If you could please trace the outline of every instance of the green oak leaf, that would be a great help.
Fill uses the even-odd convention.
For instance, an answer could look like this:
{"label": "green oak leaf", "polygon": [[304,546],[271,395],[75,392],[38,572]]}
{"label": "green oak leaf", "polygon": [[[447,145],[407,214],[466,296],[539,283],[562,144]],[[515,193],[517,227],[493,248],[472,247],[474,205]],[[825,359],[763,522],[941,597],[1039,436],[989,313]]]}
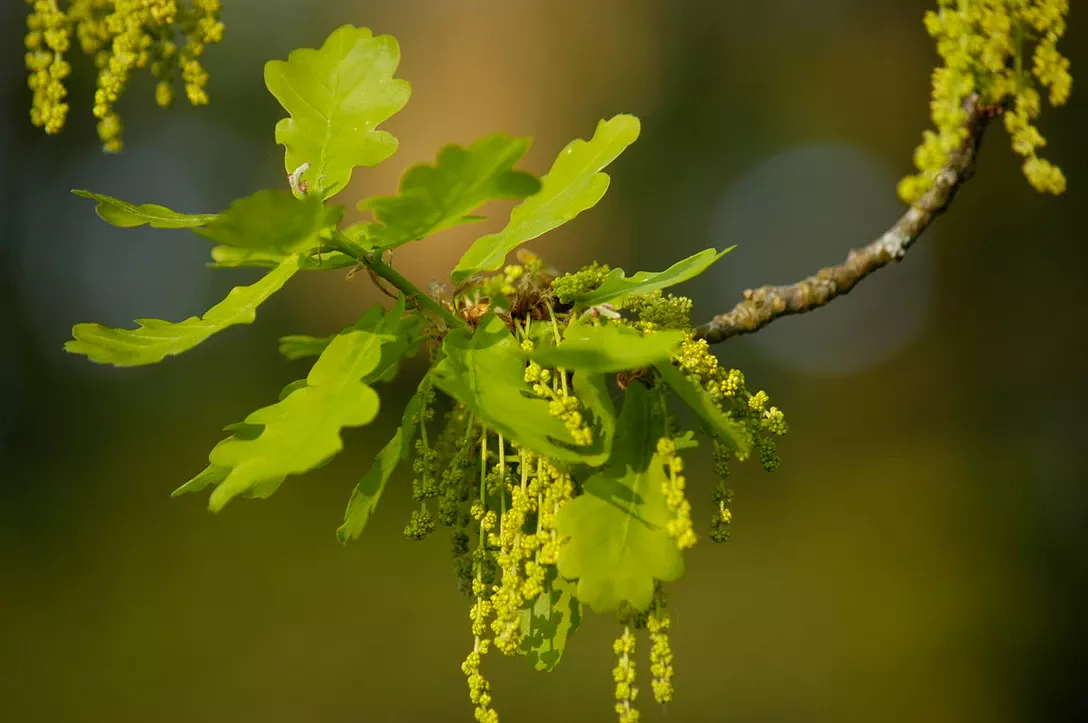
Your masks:
{"label": "green oak leaf", "polygon": [[254,267],[271,268],[276,266],[282,261],[283,255],[272,252],[238,248],[224,245],[217,245],[212,248],[210,254],[213,260],[208,266],[215,268],[235,268]]}
{"label": "green oak leaf", "polygon": [[529,147],[530,138],[513,138],[500,134],[493,134],[480,139],[466,149],[458,145],[448,145],[440,151],[435,165],[418,165],[409,169],[402,179],[398,195],[364,199],[359,205],[360,210],[370,210],[378,222],[366,226],[366,241],[371,248],[390,249],[457,225],[480,219],[468,214],[490,200],[524,198],[540,190],[540,183],[532,174],[511,170]]}
{"label": "green oak leaf", "polygon": [[432,382],[429,377],[425,377],[404,409],[400,424],[392,439],[377,454],[372,466],[355,487],[350,496],[343,523],[337,530],[337,538],[343,543],[359,537],[368,523],[389,480],[401,462],[408,459],[419,425],[415,417],[422,411],[424,398]]}
{"label": "green oak leaf", "polygon": [[[230,468],[213,465],[209,465],[200,473],[173,491],[170,497],[177,497],[184,494],[199,492],[209,487],[213,487],[221,483],[230,474]],[[258,437],[265,428],[261,425],[254,425],[243,423],[228,424],[224,431],[231,431],[232,435],[228,439],[252,440]],[[283,481],[284,477],[278,477],[267,481],[247,494],[251,498],[265,498],[271,495]],[[298,382],[293,382],[285,387],[280,394],[279,399],[283,399],[298,388],[305,385],[305,380],[299,380],[302,384]]]}
{"label": "green oak leaf", "polygon": [[271,255],[276,254],[285,255],[314,248],[320,244],[319,233],[337,224],[343,216],[343,206],[326,207],[319,198],[310,196],[299,199],[285,191],[262,190],[232,203],[228,209],[202,228],[194,229],[196,233],[224,246],[255,251],[259,254]]}
{"label": "green oak leaf", "polygon": [[[399,336],[399,343],[383,346],[383,360],[376,375],[367,381],[387,381],[391,376],[389,368],[394,367],[404,358],[414,356],[422,339],[423,319],[416,313],[405,315],[406,304],[403,294],[390,311],[385,312],[380,305],[372,307],[348,329],[362,330]],[[281,337],[279,341],[279,352],[287,358],[293,360],[319,355],[337,336],[333,334],[325,337],[315,337],[307,335],[293,335]]]}
{"label": "green oak leaf", "polygon": [[[291,382],[284,386],[277,398],[280,402],[295,391],[308,385],[306,379],[300,379]],[[258,434],[261,428],[254,425],[248,425],[243,422],[229,424],[223,429],[226,431],[235,431],[240,429],[244,430],[254,426]],[[369,381],[367,378],[363,381]]]}
{"label": "green oak leaf", "polygon": [[579,324],[568,329],[557,346],[540,346],[527,356],[544,367],[584,371],[605,374],[642,368],[671,359],[673,353],[686,336],[685,332],[677,330],[667,330],[644,334],[633,328],[617,324],[606,324],[599,326]]}
{"label": "green oak leaf", "polygon": [[406,297],[402,294],[388,311],[379,305],[373,306],[348,329],[365,331],[397,337],[397,342],[383,345],[381,359],[375,370],[363,380],[369,383],[393,379],[401,361],[415,355],[423,341],[424,318],[416,312],[406,313],[407,303]]}
{"label": "green oak leaf", "polygon": [[335,337],[335,335],[319,338],[306,335],[288,335],[280,338],[278,350],[281,355],[290,360],[294,360],[314,356],[319,356],[322,352]]}
{"label": "green oak leaf", "polygon": [[[311,379],[331,346],[338,344],[343,346],[345,336],[354,333],[364,333],[381,340],[378,357],[358,381],[364,386],[391,378],[402,359],[415,353],[422,341],[421,320],[417,314],[405,314],[406,302],[402,295],[388,313],[379,306],[372,307],[354,324],[333,337],[322,351],[318,361],[307,378],[295,381],[285,386],[279,396],[279,403],[284,403],[294,395],[311,387]],[[217,463],[221,448],[230,449],[239,442],[267,443],[268,439],[262,436],[266,425],[254,421],[251,416],[244,422],[229,425],[225,428],[233,434],[218,444],[208,456],[212,463],[202,472],[176,490],[173,497],[223,483],[231,473],[233,466]],[[262,478],[244,491],[245,496],[261,498],[271,495],[291,472],[281,470],[277,472],[266,472]],[[312,470],[324,462],[318,462]]]}
{"label": "green oak leaf", "polygon": [[517,247],[573,219],[582,212],[594,206],[603,196],[609,185],[609,176],[600,171],[621,154],[639,136],[640,124],[635,116],[621,114],[599,122],[592,140],[577,139],[566,146],[560,153],[548,174],[541,179],[541,190],[514,208],[508,225],[500,232],[477,239],[462,257],[450,276],[456,284],[477,273],[497,270],[502,267],[507,255]]}
{"label": "green oak leaf", "polygon": [[693,449],[699,447],[699,442],[695,438],[695,433],[690,430],[685,430],[681,436],[672,438],[677,452],[689,449]]}
{"label": "green oak leaf", "polygon": [[281,481],[284,477],[305,472],[324,464],[342,449],[341,428],[368,425],[377,415],[379,404],[377,392],[361,380],[380,365],[382,345],[397,342],[396,337],[364,331],[349,330],[340,334],[322,353],[306,378],[306,384],[276,403],[257,410],[246,417],[245,424],[264,426],[260,434],[252,439],[241,439],[236,435],[218,444],[209,455],[209,462],[216,467],[229,468],[230,472],[217,484],[210,497],[209,506],[214,511],[220,510],[234,497],[274,480]]}
{"label": "green oak leaf", "polygon": [[574,299],[575,304],[588,307],[608,303],[621,308],[624,298],[632,294],[639,294],[670,287],[686,281],[699,275],[726,254],[733,250],[736,246],[725,249],[719,252],[712,248],[706,249],[678,262],[661,272],[638,272],[627,278],[623,269],[612,269],[598,288]]}
{"label": "green oak leaf", "polygon": [[[239,248],[218,244],[211,249],[212,262],[207,265],[213,268],[262,267],[269,268],[274,267],[280,263],[285,256],[274,252]],[[351,267],[358,264],[358,260],[342,252],[318,248],[309,250],[302,254],[299,266],[300,270],[333,270]]]}
{"label": "green oak leaf", "polygon": [[105,195],[83,190],[72,190],[73,194],[96,201],[95,213],[103,220],[115,226],[129,228],[147,224],[156,228],[193,228],[205,225],[215,220],[219,214],[183,214],[157,204],[143,204],[137,205]]}
{"label": "green oak leaf", "polygon": [[563,579],[556,574],[553,568],[549,568],[544,590],[521,613],[522,626],[525,631],[521,651],[538,671],[552,671],[559,662],[569,637],[575,633],[582,622],[583,612],[581,603],[575,596],[575,583]]}
{"label": "green oak leaf", "polygon": [[654,394],[641,384],[633,384],[627,390],[609,465],[585,481],[583,494],[566,503],[555,516],[556,528],[560,536],[568,539],[559,551],[558,572],[566,579],[577,579],[577,598],[599,613],[613,612],[625,602],[638,610],[645,610],[652,602],[655,579],[668,582],[678,579],[683,573],[683,559],[674,539],[668,535],[665,526],[673,515],[664,498],[661,484],[667,480],[661,457],[655,453],[657,441],[665,432]]}
{"label": "green oak leaf", "polygon": [[359,266],[359,260],[341,251],[316,250],[312,249],[303,255],[301,268],[305,270],[334,270]]}
{"label": "green oak leaf", "polygon": [[400,110],[408,100],[411,87],[406,81],[392,78],[400,59],[399,44],[391,35],[374,36],[369,29],[345,25],[332,32],[320,49],[295,49],[286,59],[266,62],[264,73],[266,85],[290,116],[279,121],[275,129],[276,143],[286,146],[285,169],[290,175],[305,164],[310,164],[298,179],[311,187],[309,191],[323,200],[344,189],[356,166],[374,166],[394,154],[398,144],[393,134],[375,128]]}
{"label": "green oak leaf", "polygon": [[655,366],[664,381],[677,396],[695,411],[707,426],[710,432],[721,438],[737,455],[741,459],[747,458],[752,444],[751,437],[744,425],[728,417],[701,386],[694,384],[672,363],[666,362]]}
{"label": "green oak leaf", "polygon": [[223,481],[230,472],[229,468],[218,467],[209,465],[204,470],[184,484],[174,490],[171,496],[176,497],[183,494],[199,492],[211,486],[217,485]]}
{"label": "green oak leaf", "polygon": [[212,307],[201,318],[193,317],[177,323],[154,319],[136,319],[139,327],[135,329],[114,329],[95,323],[80,323],[73,327],[74,340],[66,342],[64,349],[72,353],[86,355],[90,361],[122,367],[151,364],[189,350],[225,328],[239,324],[250,324],[255,320],[257,307],[285,284],[298,270],[299,256],[293,255],[284,259],[277,267],[253,284],[233,288],[224,300]]}
{"label": "green oak leaf", "polygon": [[583,448],[585,455],[583,462],[594,467],[604,464],[610,458],[615,431],[616,417],[615,409],[604,375],[588,373],[582,370],[577,370],[572,377],[572,384],[574,393],[590,413],[590,421],[592,425],[593,441],[589,447]]}
{"label": "green oak leaf", "polygon": [[535,452],[562,460],[576,462],[584,461],[586,454],[573,446],[574,442],[563,422],[548,413],[548,401],[534,396],[524,380],[525,363],[519,353],[520,345],[499,317],[491,312],[482,317],[474,333],[465,328],[452,329],[445,337],[442,348],[444,356],[432,369],[435,386],[464,405],[485,425],[510,440],[519,442]]}
{"label": "green oak leaf", "polygon": [[340,230],[343,235],[351,241],[365,248],[368,242],[366,237],[369,230],[373,225],[371,222],[361,221],[342,227]]}

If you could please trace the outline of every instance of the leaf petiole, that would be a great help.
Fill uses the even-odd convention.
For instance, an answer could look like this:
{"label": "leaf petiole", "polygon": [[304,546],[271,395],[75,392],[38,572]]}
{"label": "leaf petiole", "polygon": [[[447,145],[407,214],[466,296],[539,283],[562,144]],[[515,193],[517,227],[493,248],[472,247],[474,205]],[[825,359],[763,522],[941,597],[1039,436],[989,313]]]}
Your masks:
{"label": "leaf petiole", "polygon": [[330,246],[357,259],[360,263],[412,299],[421,310],[428,311],[440,317],[451,328],[468,326],[466,322],[454,314],[416,286],[381,258],[381,253],[369,252],[335,228],[331,234]]}

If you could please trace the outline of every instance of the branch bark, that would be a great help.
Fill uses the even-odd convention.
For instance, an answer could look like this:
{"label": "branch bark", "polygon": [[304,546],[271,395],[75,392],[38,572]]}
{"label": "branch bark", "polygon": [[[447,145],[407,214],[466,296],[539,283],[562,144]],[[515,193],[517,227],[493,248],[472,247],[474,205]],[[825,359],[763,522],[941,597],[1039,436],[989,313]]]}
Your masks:
{"label": "branch bark", "polygon": [[873,272],[903,258],[908,250],[934,220],[946,210],[961,185],[973,175],[975,162],[984,131],[993,114],[992,109],[980,107],[977,96],[973,95],[965,100],[967,137],[936,176],[934,185],[917,201],[879,238],[863,247],[850,251],[844,263],[824,268],[805,279],[789,285],[744,290],[742,300],[731,311],[719,315],[696,329],[696,336],[715,344],[737,335],[755,332],[781,317],[813,311],[848,293],[859,282]]}

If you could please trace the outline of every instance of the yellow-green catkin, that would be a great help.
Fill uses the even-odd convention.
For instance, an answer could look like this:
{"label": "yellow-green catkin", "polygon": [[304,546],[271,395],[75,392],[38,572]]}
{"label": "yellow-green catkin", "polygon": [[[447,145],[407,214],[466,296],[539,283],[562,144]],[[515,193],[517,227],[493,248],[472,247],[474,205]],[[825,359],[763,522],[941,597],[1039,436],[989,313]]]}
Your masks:
{"label": "yellow-green catkin", "polygon": [[26,63],[29,73],[28,84],[33,92],[31,122],[51,134],[58,133],[64,126],[69,105],[62,102],[67,94],[62,81],[70,74],[70,67],[63,57],[74,33],[82,53],[93,56],[98,71],[93,114],[98,119],[97,130],[105,152],[118,152],[121,148],[122,123],[115,107],[134,69],[149,68],[156,79],[155,98],[157,104],[164,107],[173,104],[175,78],[180,74],[188,100],[195,106],[207,103],[207,74],[198,60],[207,45],[219,42],[225,32],[220,17],[220,0],[81,0],[70,0],[62,11],[58,0],[26,0],[32,8],[27,20]]}
{"label": "yellow-green catkin", "polygon": [[494,586],[491,598],[495,615],[491,625],[495,647],[508,656],[519,652],[525,631],[521,623],[521,610],[527,598],[527,592],[535,592],[534,588],[527,584],[527,564],[534,551],[534,545],[525,543],[523,531],[527,517],[535,508],[535,502],[528,493],[529,466],[526,462],[526,456],[520,456],[520,484],[514,484],[507,472],[504,438],[499,434],[499,454],[498,473],[502,483],[500,494],[505,505],[505,495],[510,494],[511,502],[509,507],[504,510],[499,521],[499,530],[489,538],[490,546],[498,548],[497,563],[501,572],[499,584]]}
{"label": "yellow-green catkin", "polygon": [[730,508],[734,495],[733,491],[727,486],[727,480],[730,474],[729,463],[731,452],[722,441],[716,439],[713,443],[714,472],[717,477],[712,498],[713,511],[710,522],[710,538],[717,543],[723,543],[729,540],[732,518],[732,512]]}
{"label": "yellow-green catkin", "polygon": [[691,517],[691,506],[685,494],[686,478],[682,473],[683,461],[678,455],[676,442],[668,438],[660,438],[657,444],[657,453],[661,458],[667,476],[662,483],[662,490],[666,502],[674,517],[667,522],[666,529],[669,535],[675,539],[680,550],[691,548],[697,542],[697,537],[693,529]]}
{"label": "yellow-green catkin", "polygon": [[[673,360],[689,380],[705,389],[713,401],[733,420],[743,425],[745,432],[758,452],[762,466],[768,471],[774,471],[780,464],[775,438],[788,433],[788,426],[782,411],[771,403],[766,391],[749,392],[744,375],[740,370],[723,367],[711,351],[707,341],[690,336],[680,346]],[[713,496],[714,513],[711,519],[710,539],[719,544],[728,540],[732,514],[730,507],[734,493],[725,486],[725,479],[728,474],[728,458],[734,454],[720,439],[714,439],[715,469],[718,479]],[[686,525],[679,516],[672,522],[678,529]],[[690,506],[680,508],[690,516]],[[679,474],[679,470],[670,470],[670,476]],[[671,493],[667,487],[666,498]]]}
{"label": "yellow-green catkin", "polygon": [[538,525],[537,536],[539,543],[539,555],[537,559],[540,565],[556,565],[558,560],[560,541],[555,524],[556,515],[563,506],[574,497],[574,482],[572,476],[551,460],[541,457],[537,457],[537,476],[538,488],[529,487],[531,492],[536,492],[538,496]]}
{"label": "yellow-green catkin", "polygon": [[625,626],[623,634],[614,643],[613,650],[617,657],[617,664],[613,671],[613,677],[615,684],[615,710],[618,715],[618,723],[637,723],[639,719],[639,712],[635,706],[638,690],[634,684],[636,676],[635,664],[633,658],[636,647],[636,639],[629,626]]}
{"label": "yellow-green catkin", "polygon": [[[566,372],[561,369],[554,370],[543,368],[536,361],[531,361],[527,364],[524,374],[524,379],[531,387],[534,393],[549,401],[548,411],[551,416],[563,421],[575,444],[579,446],[589,446],[593,440],[592,429],[582,413],[582,404],[578,398],[570,393]],[[532,340],[526,339],[521,342],[521,348],[525,351],[531,351],[535,348]],[[558,344],[559,335],[557,330],[556,335]]]}
{"label": "yellow-green catkin", "polygon": [[914,161],[919,173],[902,179],[897,190],[904,202],[913,203],[932,187],[936,176],[967,137],[965,101],[971,94],[977,94],[982,105],[1004,112],[1004,124],[1011,137],[1013,150],[1024,158],[1023,171],[1030,184],[1039,191],[1060,195],[1067,185],[1061,170],[1036,154],[1047,143],[1034,124],[1041,110],[1041,89],[1046,91],[1051,106],[1063,105],[1069,97],[1072,82],[1068,61],[1055,47],[1065,31],[1069,0],[939,0],[937,10],[928,12],[924,20],[927,31],[935,40],[944,65],[934,70],[931,115],[936,130],[924,131],[922,144],[915,150]]}
{"label": "yellow-green catkin", "polygon": [[674,361],[692,382],[704,388],[714,402],[720,406],[730,417],[744,424],[750,437],[760,451],[762,464],[770,471],[778,467],[773,438],[788,433],[788,426],[782,411],[769,403],[769,395],[761,390],[752,395],[746,387],[744,374],[739,370],[722,367],[710,349],[707,340],[690,337],[681,344]]}
{"label": "yellow-green catkin", "polygon": [[690,329],[693,304],[691,298],[669,294],[664,294],[660,289],[643,294],[634,294],[626,299],[624,306],[627,311],[638,316],[638,322],[634,323],[635,327],[647,332],[659,329]]}
{"label": "yellow-green catkin", "polygon": [[673,673],[673,655],[670,642],[669,631],[671,619],[663,604],[652,609],[647,617],[647,628],[651,639],[650,670],[652,678],[651,685],[655,701],[663,705],[672,701],[674,692],[672,683]]}
{"label": "yellow-green catkin", "polygon": [[25,61],[29,72],[28,85],[34,95],[30,114],[33,125],[40,127],[48,134],[58,133],[63,127],[69,107],[63,100],[68,95],[62,80],[70,74],[71,67],[64,59],[64,53],[69,49],[71,28],[64,13],[60,11],[56,0],[27,0],[32,8],[27,20],[26,50]]}
{"label": "yellow-green catkin", "polygon": [[589,266],[585,267],[578,271],[554,279],[552,283],[552,290],[560,304],[568,304],[578,297],[595,289],[601,285],[607,276],[610,270],[609,266],[594,262]]}
{"label": "yellow-green catkin", "polygon": [[497,523],[495,512],[486,508],[487,432],[485,428],[481,433],[480,448],[480,501],[473,505],[472,516],[479,520],[479,536],[472,591],[475,601],[470,611],[471,631],[474,637],[473,648],[462,664],[462,672],[466,675],[471,701],[474,706],[475,718],[479,723],[498,723],[498,712],[493,708],[489,682],[480,671],[482,656],[489,651],[490,641],[486,635],[488,621],[493,611],[493,606],[487,595],[488,590],[483,578],[484,562],[486,554],[486,541],[488,533]]}
{"label": "yellow-green catkin", "polygon": [[[479,522],[478,546],[474,554],[471,590],[474,600],[470,613],[473,649],[463,663],[477,722],[497,723],[498,715],[492,705],[490,685],[479,670],[482,658],[492,647],[507,655],[521,654],[525,633],[523,614],[526,606],[544,592],[550,566],[556,565],[560,542],[555,526],[555,515],[574,494],[574,482],[570,475],[552,461],[517,445],[511,445],[501,436],[482,428],[480,440],[480,496],[471,504],[467,517]],[[488,450],[488,439],[493,435],[497,440],[497,452]]]}
{"label": "yellow-green catkin", "polygon": [[492,707],[492,697],[490,691],[490,684],[479,671],[483,652],[485,652],[487,643],[477,639],[477,648],[470,652],[466,659],[462,664],[462,672],[466,675],[470,692],[470,699],[475,707],[475,719],[480,723],[498,723],[499,719],[497,711]]}

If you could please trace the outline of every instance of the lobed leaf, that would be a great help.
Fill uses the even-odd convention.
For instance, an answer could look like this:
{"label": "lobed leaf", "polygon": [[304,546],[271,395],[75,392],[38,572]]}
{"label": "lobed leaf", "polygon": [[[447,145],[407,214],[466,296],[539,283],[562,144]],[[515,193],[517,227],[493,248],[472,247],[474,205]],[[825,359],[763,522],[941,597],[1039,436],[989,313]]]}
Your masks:
{"label": "lobed leaf", "polygon": [[173,491],[170,497],[176,497],[183,494],[199,492],[209,487],[217,485],[223,481],[230,472],[229,468],[220,467],[209,465],[200,473]]}
{"label": "lobed leaf", "polygon": [[[283,255],[272,252],[238,248],[219,244],[211,249],[212,262],[209,266],[215,268],[259,267],[269,268],[274,267],[282,261]],[[351,267],[358,264],[358,260],[342,252],[319,249],[311,249],[301,255],[299,266],[300,270],[333,270]]]}
{"label": "lobed leaf", "polygon": [[83,190],[72,190],[73,194],[96,201],[95,213],[103,220],[115,226],[129,228],[147,224],[156,228],[193,228],[205,225],[215,220],[219,214],[183,214],[157,204],[143,204],[137,205],[105,195]]}
{"label": "lobed leaf", "polygon": [[583,614],[582,605],[574,594],[576,585],[559,577],[551,567],[543,590],[520,615],[525,633],[520,651],[538,671],[552,671],[559,662],[568,639],[580,626]]}
{"label": "lobed leaf", "polygon": [[306,335],[288,335],[280,338],[278,350],[281,355],[290,360],[294,360],[314,356],[319,356],[322,352],[335,337],[335,335],[319,338]]}
{"label": "lobed leaf", "polygon": [[[173,491],[170,497],[177,497],[184,494],[198,492],[221,483],[230,473],[230,468],[214,465],[208,465],[203,471]],[[260,425],[252,425],[244,423],[232,423],[224,429],[233,433],[228,439],[220,442],[237,439],[248,440],[256,439],[265,428]],[[277,489],[285,478],[281,476],[264,481],[260,487],[250,491],[247,496],[253,498],[267,498]],[[292,382],[281,391],[280,396],[281,400],[300,387],[299,382]],[[306,380],[299,380],[304,387]]]}
{"label": "lobed leaf", "polygon": [[[398,343],[383,346],[383,358],[377,373],[368,377],[368,381],[385,381],[391,367],[395,367],[403,358],[413,356],[422,340],[423,319],[416,313],[405,315],[407,299],[401,294],[394,306],[387,312],[379,305],[372,307],[352,325],[343,331],[358,330],[398,335]],[[314,337],[307,335],[291,335],[280,338],[279,350],[282,355],[292,360],[311,356],[319,356],[338,335],[334,334],[324,337]]]}
{"label": "lobed leaf", "polygon": [[450,276],[456,284],[477,273],[500,269],[509,253],[519,246],[571,220],[584,211],[594,206],[603,196],[609,186],[609,176],[600,171],[618,157],[639,136],[640,124],[634,116],[621,114],[599,122],[593,138],[588,141],[578,139],[567,145],[560,153],[549,172],[541,180],[541,190],[513,209],[509,223],[501,232],[477,239],[462,257]]}
{"label": "lobed leaf", "polygon": [[322,250],[316,251],[312,250],[303,255],[301,268],[305,270],[334,270],[355,267],[359,266],[359,260],[341,251]]}
{"label": "lobed leaf", "polygon": [[299,180],[309,185],[313,194],[324,200],[343,189],[356,166],[375,166],[395,152],[398,140],[388,132],[375,129],[398,111],[408,102],[410,87],[406,81],[392,78],[400,59],[399,44],[391,35],[374,36],[369,29],[345,25],[334,31],[319,49],[295,49],[286,59],[266,62],[264,73],[266,86],[290,115],[277,123],[275,130],[276,142],[285,146],[285,167],[288,175],[308,163]]}
{"label": "lobed leaf", "polygon": [[377,396],[369,385],[392,376],[402,358],[415,353],[421,341],[419,315],[405,315],[405,301],[402,296],[388,313],[379,306],[373,307],[354,324],[335,336],[321,353],[306,379],[295,381],[283,388],[277,403],[256,411],[243,422],[226,427],[234,433],[215,446],[209,456],[210,466],[174,492],[174,496],[217,485],[210,502],[211,509],[218,511],[234,496],[267,497],[277,489],[287,476],[320,467],[343,447],[338,433],[342,427],[369,423],[377,411]]}
{"label": "lobed leaf", "polygon": [[424,318],[418,313],[406,313],[406,298],[401,294],[392,308],[386,311],[379,305],[372,307],[352,325],[351,329],[396,336],[397,340],[382,347],[382,356],[376,369],[365,378],[366,382],[388,381],[394,377],[402,361],[415,355],[423,341]]}
{"label": "lobed leaf", "polygon": [[629,295],[645,293],[674,286],[698,276],[726,254],[733,250],[735,245],[719,252],[712,248],[706,249],[678,262],[661,272],[637,272],[627,279],[622,268],[613,269],[597,289],[574,299],[575,304],[588,307],[606,303],[621,307],[624,299]]}
{"label": "lobed leaf", "polygon": [[208,457],[212,465],[231,470],[217,486],[210,496],[210,508],[217,512],[234,497],[265,483],[308,471],[323,464],[342,449],[341,428],[366,425],[376,417],[379,406],[378,394],[361,379],[379,365],[382,345],[396,341],[396,337],[352,330],[341,334],[323,352],[307,377],[306,385],[290,393],[282,400],[258,410],[246,417],[245,423],[265,427],[255,439],[230,438],[217,445]]}
{"label": "lobed leaf", "polygon": [[653,393],[640,383],[627,388],[611,459],[606,467],[585,481],[583,494],[566,503],[557,513],[555,522],[559,536],[569,538],[559,551],[558,571],[566,579],[577,579],[576,597],[599,613],[613,612],[626,602],[639,611],[646,609],[652,601],[655,579],[668,582],[678,579],[683,574],[683,559],[674,539],[668,535],[665,527],[672,514],[665,500],[662,485],[666,480],[662,458],[655,453],[657,441],[665,432],[663,420],[655,411]]}
{"label": "lobed leaf", "polygon": [[415,417],[422,411],[424,396],[431,384],[430,377],[425,377],[404,409],[400,425],[392,438],[378,453],[372,466],[355,487],[350,496],[343,523],[337,530],[337,537],[341,543],[358,538],[368,523],[389,480],[401,462],[408,459],[418,427]]}
{"label": "lobed leaf", "polygon": [[201,318],[193,317],[177,323],[154,319],[138,319],[139,328],[133,329],[114,329],[95,323],[81,323],[73,327],[74,340],[66,342],[64,349],[72,353],[86,355],[90,361],[122,367],[151,364],[193,348],[214,334],[230,326],[251,323],[256,319],[256,308],[284,285],[299,269],[299,256],[293,255],[284,259],[277,267],[253,284],[233,288],[224,300],[211,308]]}
{"label": "lobed leaf", "polygon": [[379,223],[366,225],[366,241],[371,247],[390,249],[463,223],[480,219],[468,214],[490,200],[523,198],[540,190],[540,182],[529,173],[511,170],[529,147],[530,138],[511,138],[501,134],[493,134],[480,139],[467,148],[450,144],[440,151],[435,165],[417,165],[408,170],[402,179],[398,195],[364,199],[359,205],[360,210],[370,210]]}
{"label": "lobed leaf", "polygon": [[586,453],[574,447],[574,442],[563,422],[549,414],[547,401],[533,395],[524,380],[525,364],[519,352],[520,346],[503,322],[493,312],[482,316],[475,332],[465,328],[452,329],[444,340],[442,349],[444,356],[432,369],[435,385],[443,392],[464,404],[482,423],[510,440],[519,442],[535,452],[558,459],[575,462],[584,461]]}
{"label": "lobed leaf", "polygon": [[234,268],[251,267],[272,268],[278,265],[284,257],[276,253],[246,249],[242,249],[230,246],[219,245],[212,248],[210,254],[213,260],[208,266],[215,268]]}
{"label": "lobed leaf", "polygon": [[675,330],[656,331],[647,335],[630,327],[617,324],[598,325],[578,324],[568,328],[558,346],[539,346],[527,356],[545,367],[584,371],[603,374],[638,369],[671,359],[673,353],[686,336],[686,332]]}
{"label": "lobed leaf", "polygon": [[748,456],[752,443],[749,434],[743,424],[729,418],[720,408],[703,388],[693,383],[673,363],[662,363],[655,366],[664,381],[677,396],[696,412],[707,426],[710,432],[721,438],[742,459]]}
{"label": "lobed leaf", "polygon": [[310,196],[299,199],[287,192],[274,190],[261,190],[247,197],[234,201],[226,211],[202,228],[194,229],[195,233],[225,246],[255,252],[257,258],[288,254],[312,249],[320,244],[319,233],[339,223],[343,215],[343,207],[337,206],[326,207],[319,198]]}

